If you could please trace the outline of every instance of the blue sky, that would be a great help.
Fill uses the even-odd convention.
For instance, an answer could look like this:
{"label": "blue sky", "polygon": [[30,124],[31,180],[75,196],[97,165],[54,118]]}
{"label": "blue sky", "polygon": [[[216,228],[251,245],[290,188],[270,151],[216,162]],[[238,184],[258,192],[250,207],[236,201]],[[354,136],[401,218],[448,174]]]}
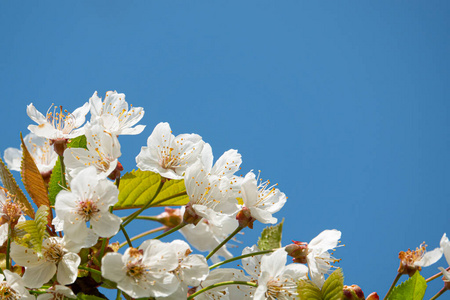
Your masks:
{"label": "blue sky", "polygon": [[[450,154],[450,25],[450,3],[443,1],[277,1],[94,1],[61,2],[57,1],[23,2],[1,1],[0,6],[0,80],[3,130],[0,149],[19,146],[19,133],[33,122],[26,116],[26,105],[32,102],[43,112],[53,103],[72,110],[86,102],[95,90],[102,96],[110,89],[125,93],[128,102],[145,108],[146,113],[141,123],[148,126],[140,136],[121,137],[123,157],[121,161],[127,171],[135,168],[135,158],[156,124],[163,121],[169,122],[174,133],[198,133],[211,144],[216,158],[231,147],[243,155],[242,175],[252,169],[262,171],[262,177],[279,183],[279,187],[289,198],[285,208],[275,216],[285,218],[284,245],[293,240],[309,241],[324,229],[340,229],[345,247],[338,248],[334,256],[341,258],[347,284],[359,284],[366,294],[375,291],[384,296],[397,272],[399,251],[417,247],[424,240],[431,250],[437,246],[443,233],[449,233]],[[239,237],[246,245],[254,244],[263,226],[258,226]],[[430,288],[430,296],[441,288],[442,282],[438,279]],[[425,277],[438,272],[436,264],[423,271]]]}

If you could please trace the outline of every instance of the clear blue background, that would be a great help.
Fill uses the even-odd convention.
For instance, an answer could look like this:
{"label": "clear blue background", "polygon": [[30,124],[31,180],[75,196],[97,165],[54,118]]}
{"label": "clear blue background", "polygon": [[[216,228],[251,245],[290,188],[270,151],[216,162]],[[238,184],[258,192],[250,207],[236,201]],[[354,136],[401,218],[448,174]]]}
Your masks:
{"label": "clear blue background", "polygon": [[[399,251],[417,247],[424,240],[431,249],[438,246],[442,234],[449,230],[450,168],[450,101],[450,22],[448,1],[101,1],[0,1],[0,31],[1,149],[19,146],[19,131],[27,132],[26,127],[33,122],[26,116],[26,105],[32,102],[44,113],[51,103],[62,105],[70,111],[83,104],[97,90],[102,97],[108,89],[125,93],[128,102],[145,108],[146,113],[141,123],[148,126],[140,136],[120,137],[123,155],[122,162],[127,171],[135,168],[135,158],[156,124],[164,120],[171,124],[174,134],[196,132],[212,145],[216,158],[229,148],[238,149],[243,156],[242,175],[251,169],[262,170],[262,177],[277,183],[289,198],[283,210],[275,216],[286,217],[283,238],[285,246],[292,240],[309,241],[324,229],[336,228],[342,231],[342,242],[347,245],[336,250],[335,256],[344,259],[337,265],[343,267],[347,284],[359,284],[367,295],[375,290],[383,297],[396,274]],[[246,245],[254,244],[263,226],[258,225],[238,238]],[[425,277],[435,274],[438,266],[447,266],[443,258],[439,263],[424,270]],[[431,296],[443,286],[439,278],[427,294]],[[233,251],[241,253],[243,244]],[[134,226],[135,234],[143,229]]]}

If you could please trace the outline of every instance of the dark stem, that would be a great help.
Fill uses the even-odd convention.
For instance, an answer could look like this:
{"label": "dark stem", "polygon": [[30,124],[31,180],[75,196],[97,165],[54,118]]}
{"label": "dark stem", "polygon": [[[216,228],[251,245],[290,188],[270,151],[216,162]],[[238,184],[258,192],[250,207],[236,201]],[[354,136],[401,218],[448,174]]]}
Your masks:
{"label": "dark stem", "polygon": [[392,291],[398,281],[402,275],[402,273],[397,273],[397,275],[394,280],[391,286],[383,300],[389,299],[388,298],[388,297]]}

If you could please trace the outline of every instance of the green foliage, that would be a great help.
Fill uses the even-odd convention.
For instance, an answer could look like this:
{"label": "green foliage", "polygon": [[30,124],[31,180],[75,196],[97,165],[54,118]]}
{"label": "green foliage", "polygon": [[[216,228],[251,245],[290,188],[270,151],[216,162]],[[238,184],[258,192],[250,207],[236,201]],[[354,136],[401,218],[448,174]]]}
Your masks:
{"label": "green foliage", "polygon": [[13,176],[2,160],[0,158],[0,177],[4,187],[8,190],[10,194],[15,196],[13,199],[24,206],[24,211],[29,217],[34,218],[34,211],[30,203],[22,191],[17,184]]}
{"label": "green foliage", "polygon": [[47,219],[49,213],[49,209],[46,205],[41,205],[37,212],[34,220],[30,220],[23,222],[17,224],[14,229],[14,234],[15,242],[26,247],[34,249],[37,252],[41,252],[42,243],[44,239],[48,237],[48,232],[46,231]]}
{"label": "green foliage", "polygon": [[341,268],[338,268],[331,274],[330,275],[325,282],[322,288],[322,296],[323,300],[340,300],[343,295],[344,277],[343,273]]}
{"label": "green foliage", "polygon": [[113,209],[120,209],[139,208],[144,206],[152,199],[153,199],[152,203],[149,207],[160,206],[178,206],[187,204],[189,201],[184,184],[184,180],[169,180],[165,182],[161,190],[154,200],[154,198],[161,181],[161,177],[159,174],[148,171],[134,170],[131,172],[127,173],[120,179],[119,192],[119,200]]}
{"label": "green foliage", "polygon": [[343,296],[344,278],[343,273],[341,268],[337,269],[331,274],[329,276],[325,282],[321,290],[310,280],[300,280],[297,285],[297,290],[299,295],[299,299],[304,300],[340,300]]}
{"label": "green foliage", "polygon": [[322,294],[320,290],[312,281],[308,280],[300,280],[297,286],[298,296],[300,300],[322,300]]}
{"label": "green foliage", "polygon": [[58,159],[53,169],[50,179],[49,186],[48,185],[49,201],[50,205],[54,206],[55,204],[55,200],[57,195],[63,188],[61,184],[61,164],[59,156]]}
{"label": "green foliage", "polygon": [[284,221],[284,218],[280,223],[274,226],[269,226],[264,229],[261,234],[261,236],[258,240],[258,246],[260,250],[267,250],[279,248],[281,247],[282,229]]}
{"label": "green foliage", "polygon": [[67,145],[68,148],[82,148],[87,149],[87,141],[85,136],[83,135],[81,136],[79,136],[70,140],[69,141]]}
{"label": "green foliage", "polygon": [[422,277],[417,270],[414,275],[410,278],[393,289],[388,299],[391,300],[422,300],[425,294],[427,286],[426,280]]}

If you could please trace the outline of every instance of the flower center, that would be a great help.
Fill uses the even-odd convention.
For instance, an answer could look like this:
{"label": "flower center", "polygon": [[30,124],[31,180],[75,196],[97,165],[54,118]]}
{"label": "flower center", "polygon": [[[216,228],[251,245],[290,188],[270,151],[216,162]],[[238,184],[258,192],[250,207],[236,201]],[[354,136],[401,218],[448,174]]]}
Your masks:
{"label": "flower center", "polygon": [[147,267],[147,266],[142,263],[142,250],[131,248],[129,253],[130,257],[130,259],[127,264],[126,266],[127,270],[126,274],[130,277],[136,282],[137,282],[142,279],[146,280],[145,279],[145,274],[149,271]]}
{"label": "flower center", "polygon": [[159,163],[163,168],[168,169],[175,171],[175,167],[177,167],[181,164],[179,162],[180,158],[179,156],[172,153],[174,149],[175,148],[169,148],[165,146],[163,146],[163,148],[160,153],[161,153],[161,158]]}
{"label": "flower center", "polygon": [[100,211],[97,207],[96,203],[90,199],[85,199],[87,200],[83,200],[78,203],[78,214],[83,217],[86,222],[90,220],[92,217]]}
{"label": "flower center", "polygon": [[65,134],[67,134],[71,132],[75,127],[75,117],[66,110],[63,111],[62,106],[59,106],[59,112],[58,110],[58,106],[54,106],[54,108],[53,112],[50,111],[51,107],[49,109],[46,116],[47,117],[47,121],[56,129],[63,132]]}
{"label": "flower center", "polygon": [[13,289],[8,286],[6,282],[1,282],[0,285],[0,299],[9,300],[14,300],[19,299],[19,294]]}
{"label": "flower center", "polygon": [[57,263],[61,261],[65,253],[66,252],[62,246],[62,245],[55,241],[51,241],[49,245],[48,246],[43,248],[43,255],[45,259],[49,262]]}
{"label": "flower center", "polygon": [[286,279],[282,280],[279,278],[275,278],[270,280],[267,284],[267,288],[266,295],[267,299],[276,299],[293,298],[294,295],[296,295],[296,284],[290,280]]}

